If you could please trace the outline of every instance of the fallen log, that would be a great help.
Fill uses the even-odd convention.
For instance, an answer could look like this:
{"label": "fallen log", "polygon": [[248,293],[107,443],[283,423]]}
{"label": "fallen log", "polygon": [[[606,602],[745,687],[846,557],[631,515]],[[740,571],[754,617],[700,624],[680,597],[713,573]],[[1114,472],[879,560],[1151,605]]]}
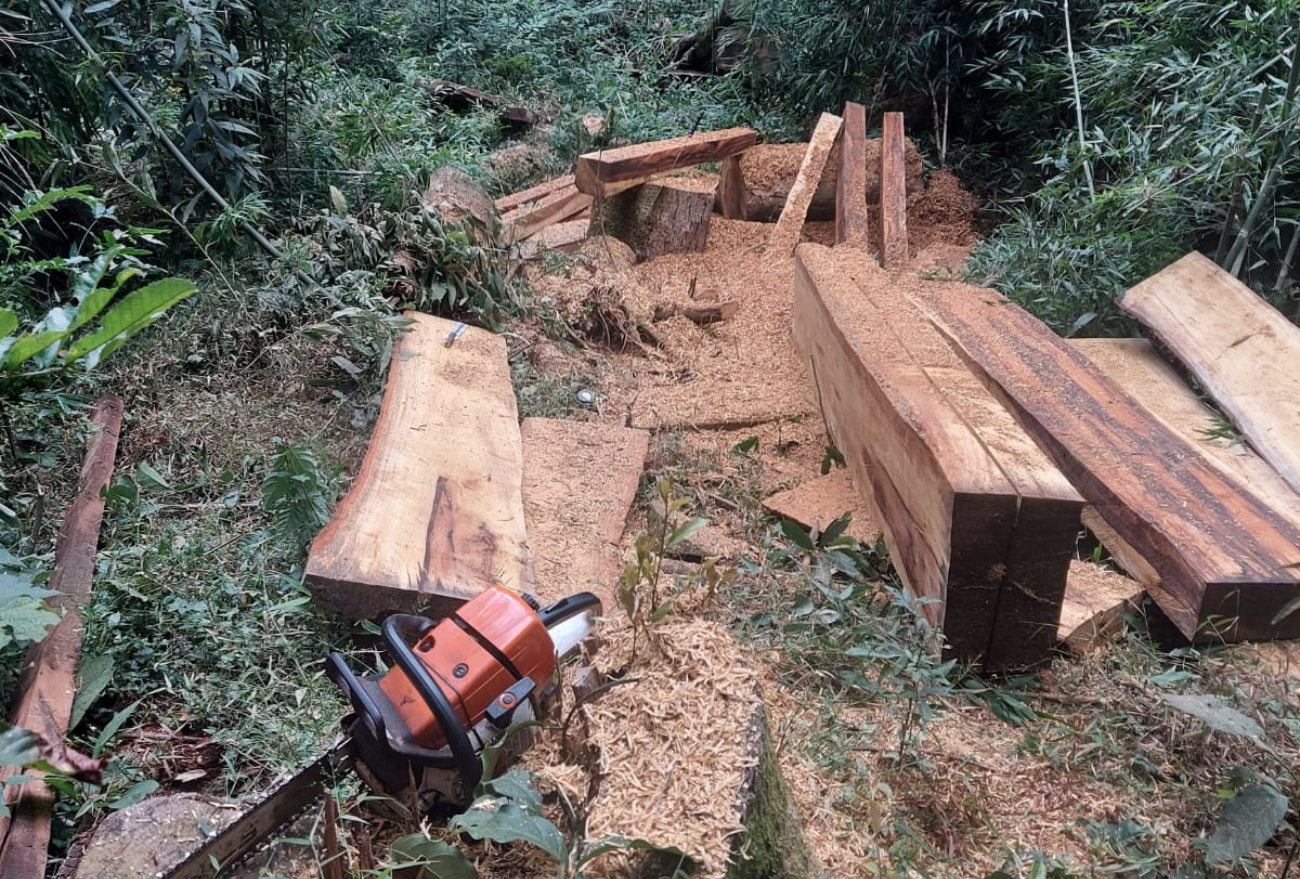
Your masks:
{"label": "fallen log", "polygon": [[733,301],[728,301],[712,304],[688,304],[665,303],[654,306],[652,322],[660,322],[674,316],[682,316],[701,326],[708,325],[732,319],[739,311],[740,303]]}
{"label": "fallen log", "polygon": [[1241,282],[1199,253],[1193,252],[1126,292],[1120,302],[1121,307],[1148,327],[1188,368],[1208,394],[1232,420],[1264,459],[1271,463],[1291,486],[1300,491],[1300,329]]}
{"label": "fallen log", "polygon": [[869,226],[867,201],[866,134],[865,106],[851,102],[845,105],[838,155],[835,206],[835,244],[862,247],[869,247]]}
{"label": "fallen log", "polygon": [[896,567],[913,595],[926,601],[921,610],[943,633],[951,654],[995,668],[1025,666],[1045,659],[1054,647],[1069,561],[1073,557],[1083,500],[921,314],[897,294],[900,281],[881,270],[863,251],[804,244],[796,252],[794,335],[801,353],[808,358],[828,430],[847,461],[873,521],[882,529]]}
{"label": "fallen log", "polygon": [[890,112],[883,115],[881,141],[880,194],[881,265],[888,269],[905,268],[909,259],[907,224],[907,203],[905,157],[904,118],[902,113]]}
{"label": "fallen log", "polygon": [[964,357],[1016,413],[1026,430],[1045,447],[1107,526],[1150,566],[1160,585],[1147,588],[1166,614],[1188,638],[1236,640],[1300,636],[1300,613],[1279,615],[1300,593],[1300,531],[1242,484],[1207,461],[1191,444],[1157,420],[1136,400],[1040,322],[996,292],[957,284],[922,284],[912,296],[964,353]]}
{"label": "fallen log", "polygon": [[661,184],[645,184],[599,200],[593,208],[589,236],[610,235],[629,245],[642,261],[664,254],[705,251],[715,198],[713,189],[694,189],[665,182]]}
{"label": "fallen log", "polygon": [[756,142],[756,132],[743,128],[733,128],[584,154],[579,158],[575,176],[577,189],[595,197],[609,196],[643,182],[655,175],[708,162],[715,162],[742,153]]}
{"label": "fallen log", "polygon": [[495,583],[526,592],[533,588],[533,569],[526,538],[521,493],[522,456],[516,406],[503,337],[471,326],[448,344],[455,322],[408,312],[413,326],[397,339],[381,413],[361,468],[344,501],[311,545],[304,580],[320,606],[353,619],[376,618],[395,612],[443,614]]}
{"label": "fallen log", "polygon": [[[76,677],[83,627],[83,609],[90,600],[96,553],[105,502],[103,493],[111,479],[123,414],[123,400],[110,394],[97,403],[88,418],[95,431],[88,444],[78,494],[67,514],[56,548],[55,566],[47,587],[59,594],[48,602],[63,618],[27,653],[18,689],[19,698],[9,716],[12,724],[35,732],[49,744],[61,742],[66,735],[77,685]],[[30,769],[31,781],[4,787],[4,804],[9,808],[10,818],[0,818],[0,876],[37,877],[44,875],[50,838],[55,794],[40,778],[43,773]],[[0,779],[13,778],[18,767],[0,766]]]}
{"label": "fallen log", "polygon": [[810,204],[822,175],[843,121],[840,117],[824,112],[819,119],[798,174],[791,188],[785,205],[775,227],[770,234],[767,245],[768,252],[784,255],[791,254],[800,239]]}

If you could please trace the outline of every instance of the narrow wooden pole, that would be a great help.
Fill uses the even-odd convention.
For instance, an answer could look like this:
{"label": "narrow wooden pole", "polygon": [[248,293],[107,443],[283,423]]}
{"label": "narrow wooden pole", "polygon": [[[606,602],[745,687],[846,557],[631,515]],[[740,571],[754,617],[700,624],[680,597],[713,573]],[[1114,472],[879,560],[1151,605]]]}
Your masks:
{"label": "narrow wooden pole", "polygon": [[866,124],[864,105],[850,102],[845,104],[843,125],[841,132],[836,197],[835,230],[835,244],[866,248],[868,244],[869,223],[866,199],[867,175],[865,156],[866,146]]}
{"label": "narrow wooden pole", "polygon": [[884,113],[882,128],[880,193],[882,246],[881,251],[881,264],[888,269],[904,268],[909,259],[907,227],[907,210],[904,123],[904,114],[899,112]]}
{"label": "narrow wooden pole", "polygon": [[747,191],[739,156],[728,156],[722,160],[720,167],[720,179],[718,191],[718,200],[722,217],[729,219],[747,220]]}
{"label": "narrow wooden pole", "polygon": [[[98,539],[104,510],[103,491],[110,482],[123,414],[123,400],[108,394],[97,403],[89,418],[97,432],[90,439],[82,470],[80,492],[70,508],[57,545],[55,567],[48,586],[61,594],[49,601],[62,613],[62,619],[27,655],[19,690],[20,697],[11,715],[11,722],[36,732],[50,742],[58,742],[66,735],[74,694],[83,623],[82,609],[89,601]],[[0,820],[0,877],[39,877],[44,874],[54,799],[53,791],[39,779],[5,788],[4,795],[13,817]]]}

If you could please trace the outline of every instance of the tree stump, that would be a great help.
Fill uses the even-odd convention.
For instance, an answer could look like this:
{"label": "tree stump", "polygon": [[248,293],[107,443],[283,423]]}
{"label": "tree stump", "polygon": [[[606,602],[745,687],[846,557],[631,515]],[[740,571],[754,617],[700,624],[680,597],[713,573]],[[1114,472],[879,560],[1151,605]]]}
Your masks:
{"label": "tree stump", "polygon": [[628,244],[642,261],[667,253],[698,252],[705,250],[715,198],[715,187],[699,190],[665,183],[661,184],[644,184],[618,194],[599,199],[593,209],[589,235],[610,235]]}

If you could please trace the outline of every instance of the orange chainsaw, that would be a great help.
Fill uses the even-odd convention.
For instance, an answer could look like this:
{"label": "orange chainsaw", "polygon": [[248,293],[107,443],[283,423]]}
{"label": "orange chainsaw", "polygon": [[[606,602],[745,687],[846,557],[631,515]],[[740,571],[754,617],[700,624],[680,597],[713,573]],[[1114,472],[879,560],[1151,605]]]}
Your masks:
{"label": "orange chainsaw", "polygon": [[[326,674],[345,692],[355,712],[344,719],[345,736],[308,766],[274,786],[240,817],[179,864],[155,874],[160,879],[210,879],[251,853],[323,795],[336,777],[354,768],[372,789],[406,810],[413,804],[425,812],[458,810],[469,803],[482,775],[482,749],[499,742],[509,727],[545,716],[558,690],[558,666],[591,632],[602,605],[597,597],[585,591],[542,608],[530,598],[495,585],[440,621],[402,613],[388,617],[381,630],[393,667],[383,675],[356,676],[339,653],[329,655]],[[532,742],[531,735],[513,735],[505,743],[496,767],[504,768]]]}

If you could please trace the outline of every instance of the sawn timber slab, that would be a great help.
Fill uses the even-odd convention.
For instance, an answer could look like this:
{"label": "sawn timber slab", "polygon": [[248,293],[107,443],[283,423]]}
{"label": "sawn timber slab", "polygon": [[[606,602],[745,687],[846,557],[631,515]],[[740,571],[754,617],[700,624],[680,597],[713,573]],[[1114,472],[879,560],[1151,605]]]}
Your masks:
{"label": "sawn timber slab", "polygon": [[1129,290],[1120,301],[1121,307],[1144,324],[1183,362],[1217,404],[1229,416],[1263,458],[1270,462],[1294,489],[1300,490],[1300,328],[1227,272],[1195,251]]}
{"label": "sawn timber slab", "polygon": [[374,618],[394,612],[446,613],[494,583],[531,592],[534,578],[522,503],[522,452],[516,404],[503,337],[471,326],[450,346],[443,343],[455,322],[408,312],[412,325],[396,342],[380,416],[358,476],[327,526],[311,544],[304,582],[322,607],[355,619]]}
{"label": "sawn timber slab", "polygon": [[1199,640],[1239,640],[1300,635],[1300,612],[1274,620],[1300,590],[1300,531],[1240,482],[1219,469],[1046,326],[996,292],[958,284],[926,284],[915,298],[1019,417],[1022,424],[1046,448],[1108,527],[1148,563],[1161,584],[1152,595],[1185,636]]}
{"label": "sawn timber slab", "polygon": [[921,610],[943,631],[952,654],[994,667],[1025,665],[1046,658],[1055,643],[1068,566],[1076,544],[1082,499],[994,397],[978,382],[942,335],[894,287],[909,282],[885,272],[860,250],[804,244],[796,250],[794,332],[797,345],[809,362],[827,427],[847,461],[874,522],[882,529],[896,566],[912,594],[929,600]]}
{"label": "sawn timber slab", "polygon": [[743,152],[756,143],[756,132],[746,128],[732,128],[718,131],[704,132],[667,140],[638,144],[583,154],[578,161],[575,176],[577,189],[592,196],[604,197],[626,189],[655,175],[708,162],[716,162]]}
{"label": "sawn timber slab", "polygon": [[808,148],[779,218],[769,237],[767,250],[771,253],[787,256],[793,252],[801,237],[808,211],[843,123],[842,118],[831,113],[822,113],[810,139]]}

